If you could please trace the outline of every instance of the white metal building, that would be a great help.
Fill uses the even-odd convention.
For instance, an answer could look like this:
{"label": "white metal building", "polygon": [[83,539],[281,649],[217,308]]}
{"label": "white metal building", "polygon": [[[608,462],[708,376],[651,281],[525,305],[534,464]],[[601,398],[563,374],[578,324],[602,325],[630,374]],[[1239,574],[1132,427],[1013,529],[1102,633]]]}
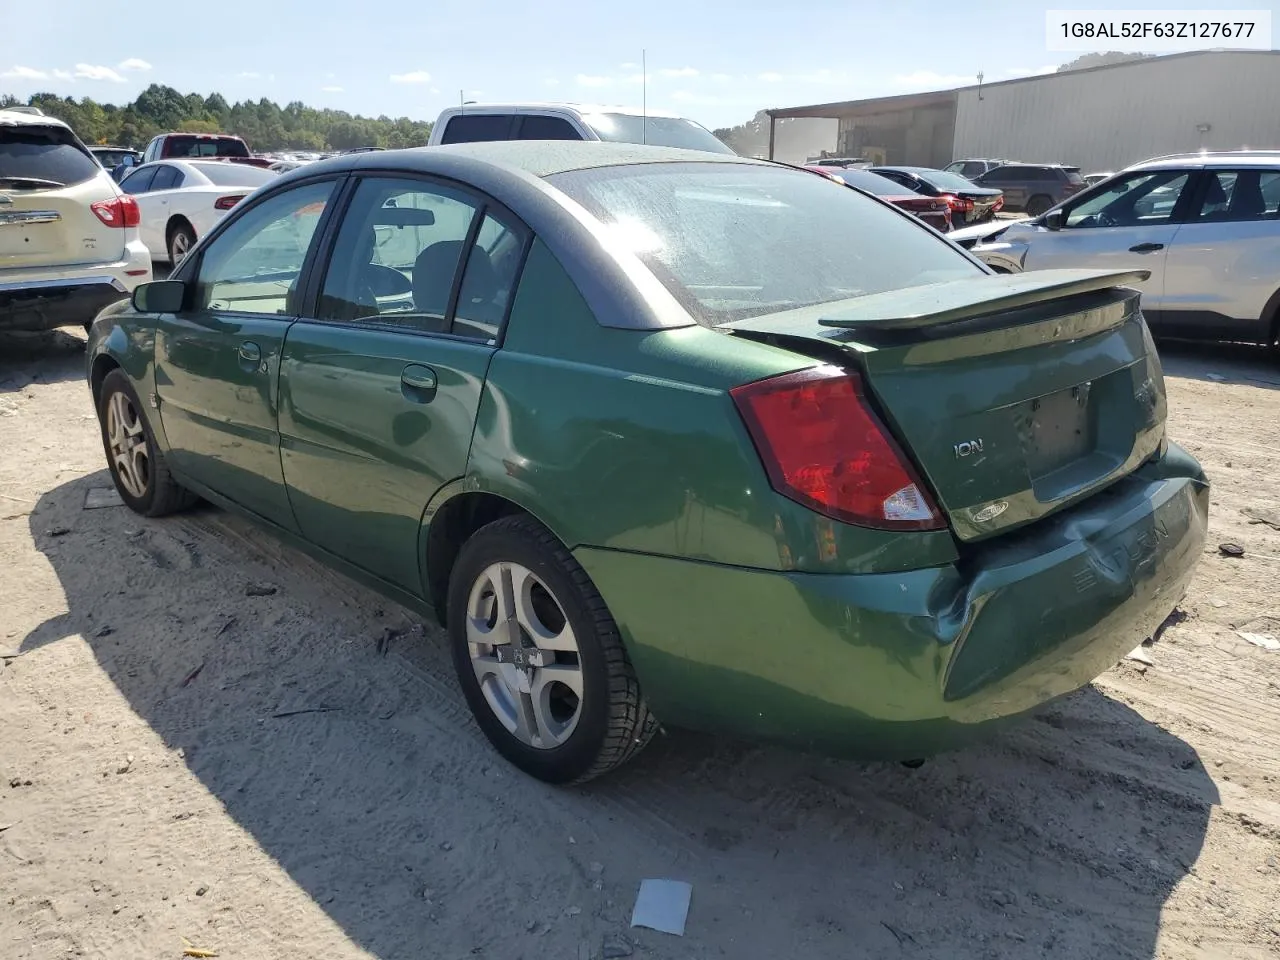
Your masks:
{"label": "white metal building", "polygon": [[[1003,157],[1028,162],[1058,162],[1076,165],[1088,171],[1117,169],[1158,155],[1203,149],[1280,148],[1280,111],[1270,98],[1280,94],[1280,51],[1205,51],[1179,54],[930,93],[771,110],[771,134],[779,118],[820,117],[839,121],[834,154],[867,157],[886,163],[938,166],[963,157]],[[806,158],[787,156],[775,141],[771,144],[779,159],[798,161]]]}

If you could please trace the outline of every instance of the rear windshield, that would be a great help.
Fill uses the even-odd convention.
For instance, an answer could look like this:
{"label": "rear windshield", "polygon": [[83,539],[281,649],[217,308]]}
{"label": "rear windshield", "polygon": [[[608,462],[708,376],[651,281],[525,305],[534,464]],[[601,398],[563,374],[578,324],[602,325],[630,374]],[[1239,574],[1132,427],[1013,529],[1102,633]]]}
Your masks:
{"label": "rear windshield", "polygon": [[836,175],[852,186],[881,197],[893,197],[914,196],[916,192],[904,186],[879,175],[866,171],[851,169],[841,169]]}
{"label": "rear windshield", "polygon": [[162,149],[163,157],[168,158],[193,157],[248,157],[250,154],[244,142],[236,138],[180,136],[168,136]]}
{"label": "rear windshield", "polygon": [[192,165],[215,185],[234,187],[240,186],[256,187],[276,179],[279,174],[273,170],[233,163],[213,162],[211,163],[198,163]]}
{"label": "rear windshield", "polygon": [[101,167],[71,132],[64,128],[53,126],[24,125],[19,127],[0,126],[0,184],[7,189],[52,189],[84,182],[97,175]]}
{"label": "rear windshield", "polygon": [[710,131],[691,120],[680,118],[654,117],[617,113],[585,114],[582,119],[602,140],[691,149],[733,155],[734,151],[713,135]]}
{"label": "rear windshield", "polygon": [[973,182],[959,175],[939,170],[922,170],[920,171],[911,171],[921,180],[939,189],[946,191],[957,191],[972,190],[974,186]]}
{"label": "rear windshield", "polygon": [[1078,168],[1065,168],[1067,182],[1074,184],[1080,184],[1084,182],[1084,178],[1081,174]]}
{"label": "rear windshield", "polygon": [[979,276],[983,270],[931,229],[865,196],[807,172],[770,166],[711,162],[628,165],[579,170],[552,175],[547,180],[589,210],[621,244],[639,257],[702,325],[713,326],[734,320],[929,283]]}

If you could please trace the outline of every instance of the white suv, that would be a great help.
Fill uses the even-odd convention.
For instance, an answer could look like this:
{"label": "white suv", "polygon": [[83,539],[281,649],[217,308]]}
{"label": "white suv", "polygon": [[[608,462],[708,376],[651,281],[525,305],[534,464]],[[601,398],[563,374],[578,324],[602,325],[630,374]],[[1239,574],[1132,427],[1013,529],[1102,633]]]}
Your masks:
{"label": "white suv", "polygon": [[1154,334],[1176,338],[1228,340],[1270,344],[1280,339],[1280,151],[1242,151],[1168,156],[1140,163],[1066,199],[1042,215],[1017,222],[995,222],[947,235],[999,272],[1012,273],[1049,268],[1145,269],[1150,279],[1140,284],[1142,310]]}
{"label": "white suv", "polygon": [[42,330],[70,324],[89,326],[101,308],[129,296],[137,285],[152,279],[150,255],[140,236],[138,204],[122,191],[65,123],[29,110],[0,110],[0,330]]}

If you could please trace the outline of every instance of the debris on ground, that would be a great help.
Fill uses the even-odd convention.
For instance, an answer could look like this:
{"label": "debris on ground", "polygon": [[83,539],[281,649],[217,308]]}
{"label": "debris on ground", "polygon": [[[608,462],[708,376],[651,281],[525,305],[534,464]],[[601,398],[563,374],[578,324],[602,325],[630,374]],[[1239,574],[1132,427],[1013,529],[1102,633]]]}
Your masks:
{"label": "debris on ground", "polygon": [[1280,641],[1274,635],[1257,633],[1244,631],[1237,631],[1237,635],[1251,644],[1270,650],[1280,650]]}
{"label": "debris on ground", "polygon": [[1250,524],[1262,524],[1280,531],[1280,511],[1253,506],[1242,507],[1241,513],[1249,519]]}
{"label": "debris on ground", "polygon": [[265,597],[274,595],[277,591],[277,587],[270,584],[259,582],[251,582],[245,585],[245,595],[249,597]]}
{"label": "debris on ground", "polygon": [[123,501],[114,487],[91,488],[87,493],[84,502],[84,509],[99,509],[111,507],[124,506]]}
{"label": "debris on ground", "polygon": [[1159,641],[1166,631],[1172,627],[1180,624],[1190,619],[1189,614],[1179,607],[1175,607],[1175,609],[1163,620],[1150,637],[1143,641],[1144,645],[1152,645]]}
{"label": "debris on ground", "polygon": [[1145,648],[1141,644],[1125,656],[1124,660],[1135,661],[1149,666],[1153,666],[1155,662]]}
{"label": "debris on ground", "polygon": [[1244,548],[1237,544],[1233,543],[1221,543],[1218,548],[1221,554],[1228,557],[1238,558],[1244,556],[1245,552]]}
{"label": "debris on ground", "polygon": [[218,957],[218,953],[211,950],[194,946],[191,941],[182,936],[183,949],[182,953],[184,957],[199,958],[213,958]]}
{"label": "debris on ground", "polygon": [[1216,382],[1225,382],[1228,378],[1220,374],[1210,372],[1204,374],[1206,379]]}
{"label": "debris on ground", "polygon": [[692,885],[686,882],[661,879],[644,879],[641,884],[631,920],[631,927],[643,927],[683,937],[691,897]]}
{"label": "debris on ground", "polygon": [[116,773],[119,775],[127,774],[130,770],[134,762],[134,756],[130,754],[126,756],[125,763],[116,769]]}

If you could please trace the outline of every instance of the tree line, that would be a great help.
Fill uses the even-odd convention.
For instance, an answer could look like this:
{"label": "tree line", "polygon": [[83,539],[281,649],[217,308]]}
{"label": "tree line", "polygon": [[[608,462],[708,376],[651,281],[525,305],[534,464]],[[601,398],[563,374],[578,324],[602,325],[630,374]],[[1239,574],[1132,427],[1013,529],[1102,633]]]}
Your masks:
{"label": "tree line", "polygon": [[[375,146],[393,149],[426,145],[433,125],[429,122],[383,116],[372,118],[329,109],[318,109],[294,100],[282,107],[268,99],[230,103],[220,94],[183,94],[171,87],[153,83],[125,106],[97,102],[89,98],[60,97],[52,93],[35,93],[26,103],[66,122],[87,145],[107,144],[141,149],[155,135],[168,132],[229,133],[243,137],[254,151],[304,150],[319,151]],[[22,103],[10,94],[0,96],[0,109]]]}

